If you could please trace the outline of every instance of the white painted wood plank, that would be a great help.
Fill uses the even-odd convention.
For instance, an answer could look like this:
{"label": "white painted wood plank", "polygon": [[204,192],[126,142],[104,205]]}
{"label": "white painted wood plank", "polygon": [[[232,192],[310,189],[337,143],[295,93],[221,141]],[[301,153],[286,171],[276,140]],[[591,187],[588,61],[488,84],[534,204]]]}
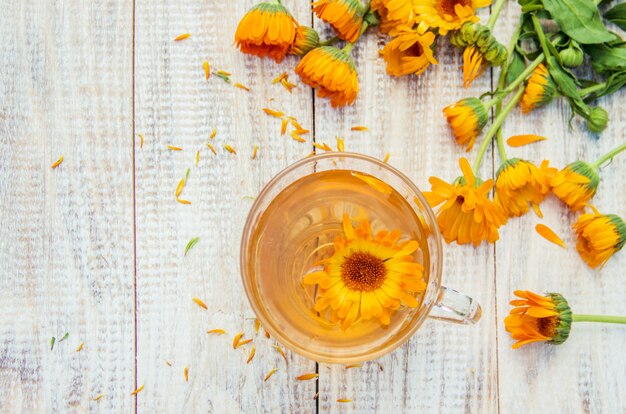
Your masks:
{"label": "white painted wood plank", "polygon": [[[527,289],[540,293],[548,291],[560,292],[566,297],[575,313],[626,314],[624,272],[626,257],[622,251],[609,261],[603,269],[594,271],[587,267],[575,250],[576,239],[570,227],[579,214],[572,213],[552,195],[542,205],[543,221],[531,213],[521,218],[511,220],[502,232],[502,240],[497,243],[498,305],[498,344],[500,368],[500,396],[502,412],[530,412],[534,411],[553,412],[617,413],[626,411],[626,356],[622,345],[626,342],[626,329],[620,325],[574,324],[570,338],[561,346],[538,344],[512,350],[510,336],[505,331],[503,321],[510,309],[508,303],[516,289]],[[609,127],[600,135],[590,134],[581,118],[575,117],[572,129],[568,127],[570,108],[564,99],[526,115],[514,111],[505,125],[504,136],[532,133],[545,136],[549,139],[526,147],[508,149],[508,156],[517,156],[537,162],[548,158],[558,169],[577,159],[592,161],[626,140],[626,117],[623,107],[626,91],[622,91],[599,102],[610,114]],[[626,216],[626,156],[622,155],[603,170],[598,193],[592,202],[602,212]],[[498,23],[499,35],[507,40],[518,20],[520,6],[511,2]],[[563,249],[544,240],[535,232],[534,227],[539,222],[546,224],[564,239],[569,248]]]}
{"label": "white painted wood plank", "polygon": [[[255,2],[188,1],[183,3],[141,0],[136,3],[136,131],[145,135],[144,149],[136,149],[137,205],[138,379],[145,387],[138,400],[139,412],[315,412],[315,382],[297,383],[294,376],[315,370],[314,362],[290,355],[288,366],[262,335],[253,337],[257,352],[251,364],[247,366],[245,352],[232,350],[233,335],[244,328],[249,338],[253,333],[253,315],[240,282],[239,247],[244,221],[252,202],[243,196],[256,196],[264,184],[278,171],[312,151],[312,145],[297,143],[288,136],[280,137],[280,121],[263,113],[262,108],[268,106],[296,116],[304,128],[312,127],[312,105],[310,90],[301,85],[290,95],[281,85],[271,84],[271,80],[287,69],[295,82],[295,58],[289,57],[281,64],[240,54],[232,44],[237,22]],[[207,83],[201,66],[205,58],[213,68],[232,72],[232,79],[251,87],[251,93],[237,89],[214,76]],[[182,197],[193,202],[188,207],[174,201],[174,190],[188,167],[192,169]],[[294,17],[310,22],[309,4],[300,2],[290,7]],[[215,157],[205,145],[214,127],[218,134],[212,142],[219,153]],[[183,248],[192,237],[200,237],[199,243],[184,257]],[[207,329],[222,328],[228,331],[227,337],[207,336]],[[183,32],[191,32],[191,39],[173,43],[174,37]],[[193,296],[202,299],[210,310],[205,311],[192,302]],[[263,378],[274,366],[281,370],[264,384]],[[198,167],[194,167],[194,152],[201,149],[201,159]],[[254,144],[260,146],[257,160],[250,160]],[[222,147],[228,142],[239,154],[229,154]],[[167,144],[181,146],[183,151],[173,152],[166,149]],[[189,367],[189,383],[183,377],[184,365]]]}
{"label": "white painted wood plank", "polygon": [[[132,412],[135,401],[128,394],[134,386],[133,235],[131,99],[132,89],[132,4],[128,2],[102,1],[74,1],[56,2],[23,1],[2,3],[0,17],[0,200],[0,373],[0,413],[69,412]],[[61,338],[66,331],[70,333],[69,338],[50,349],[51,337]],[[55,171],[49,167],[62,154],[66,159]],[[106,397],[97,402],[92,399],[100,393],[108,393]],[[84,348],[79,354],[74,350],[84,341]]]}
{"label": "white painted wood plank", "polygon": [[[495,327],[493,246],[484,245],[479,247],[444,245],[444,284],[464,292],[478,300],[483,305],[483,319],[474,327],[447,324],[429,320],[406,345],[379,360],[364,364],[362,368],[345,370],[343,366],[320,364],[320,412],[390,413],[439,412],[497,412],[497,379]],[[390,163],[405,173],[424,191],[429,190],[428,177],[434,175],[450,181],[459,176],[458,157],[463,156],[473,157],[475,152],[468,154],[455,144],[442,113],[443,107],[465,97],[490,89],[489,73],[477,80],[469,91],[462,90],[461,53],[444,41],[439,41],[437,54],[440,64],[419,77],[390,78],[385,71],[385,62],[377,55],[387,38],[369,33],[353,50],[362,90],[354,106],[340,110],[332,109],[327,101],[315,98],[316,141],[334,144],[336,134],[344,137],[347,151],[361,152],[382,159],[387,151],[391,153]],[[492,175],[491,157],[487,155],[481,174],[485,179]],[[366,132],[351,132],[350,127],[363,124],[370,129]],[[340,398],[354,399],[351,404],[337,403]]]}

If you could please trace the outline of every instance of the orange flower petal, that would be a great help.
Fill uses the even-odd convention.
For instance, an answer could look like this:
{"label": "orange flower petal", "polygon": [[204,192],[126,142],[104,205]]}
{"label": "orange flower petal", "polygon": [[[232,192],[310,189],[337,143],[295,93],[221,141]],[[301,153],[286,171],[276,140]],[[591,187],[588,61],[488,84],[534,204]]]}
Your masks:
{"label": "orange flower petal", "polygon": [[552,230],[548,227],[542,224],[537,224],[535,228],[536,232],[544,238],[549,241],[560,246],[565,248],[567,246],[562,239]]}
{"label": "orange flower petal", "polygon": [[526,145],[547,139],[548,138],[536,135],[515,135],[517,136],[512,136],[507,139],[507,145],[514,147],[518,147]]}

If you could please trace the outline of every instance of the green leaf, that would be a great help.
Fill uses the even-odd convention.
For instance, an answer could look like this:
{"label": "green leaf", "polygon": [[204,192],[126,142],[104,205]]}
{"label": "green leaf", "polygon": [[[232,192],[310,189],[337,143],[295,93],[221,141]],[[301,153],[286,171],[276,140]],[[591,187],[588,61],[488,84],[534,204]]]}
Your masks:
{"label": "green leaf", "polygon": [[615,24],[622,29],[626,31],[626,3],[618,4],[609,10],[604,14],[604,18]]}
{"label": "green leaf", "polygon": [[199,242],[200,238],[198,237],[193,237],[188,243],[185,249],[184,254],[186,256],[188,251],[192,248]]}
{"label": "green leaf", "polygon": [[591,45],[587,45],[583,47],[586,53],[590,56],[593,69],[600,73],[609,73],[626,70],[626,47],[621,43],[614,46],[606,44]]}
{"label": "green leaf", "polygon": [[609,41],[613,38],[600,19],[600,15],[597,7],[592,0],[543,0],[544,8],[549,11],[552,17],[558,24],[561,30],[573,39],[582,44],[595,44]]}
{"label": "green leaf", "polygon": [[[621,72],[617,72],[607,78],[607,80],[602,84],[603,88],[590,93],[584,97],[584,101],[588,103],[597,99],[603,96],[612,94],[626,85],[626,71]],[[592,86],[591,84],[586,86]]]}
{"label": "green leaf", "polygon": [[50,343],[51,345],[50,350],[52,351],[54,347],[56,339],[54,336],[51,339]]}
{"label": "green leaf", "polygon": [[588,119],[591,112],[591,110],[583,100],[579,93],[575,80],[568,73],[563,70],[557,61],[553,56],[549,56],[547,60],[549,71],[551,76],[557,85],[562,95],[567,98],[574,112],[575,112],[587,119]]}
{"label": "green leaf", "polygon": [[514,51],[512,55],[511,59],[506,76],[506,84],[510,84],[514,80],[518,78],[524,70],[526,66],[524,57],[518,52]]}
{"label": "green leaf", "polygon": [[58,341],[59,343],[65,340],[69,337],[69,332],[66,332],[62,338]]}

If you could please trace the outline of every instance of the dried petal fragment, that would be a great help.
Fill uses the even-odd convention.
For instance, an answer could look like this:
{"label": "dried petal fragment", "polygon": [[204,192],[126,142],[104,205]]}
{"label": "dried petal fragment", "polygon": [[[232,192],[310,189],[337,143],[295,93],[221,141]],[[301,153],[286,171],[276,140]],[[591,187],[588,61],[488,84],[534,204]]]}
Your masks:
{"label": "dried petal fragment", "polygon": [[237,82],[238,83],[234,83],[233,86],[247,91],[249,92],[250,90],[250,88],[242,84]]}
{"label": "dried petal fragment", "polygon": [[361,366],[361,364],[349,364],[351,365],[346,365],[345,369],[358,368],[362,367]]}
{"label": "dried petal fragment", "polygon": [[191,35],[188,33],[184,33],[179,35],[174,38],[174,41],[180,41],[189,38]]}
{"label": "dried petal fragment", "polygon": [[278,83],[278,82],[282,81],[282,80],[287,78],[288,76],[287,72],[284,72],[277,77],[272,80],[272,84]]}
{"label": "dried petal fragment", "polygon": [[237,154],[236,150],[228,144],[224,144],[224,148],[229,152],[233,154]]}
{"label": "dried petal fragment", "polygon": [[290,93],[292,93],[292,91],[296,86],[296,84],[290,82],[286,79],[282,79],[280,82],[283,87]]}
{"label": "dried petal fragment", "polygon": [[255,334],[258,334],[259,329],[261,325],[259,320],[255,318],[254,326]]}
{"label": "dried petal fragment", "polygon": [[290,134],[290,135],[292,138],[293,139],[301,143],[307,142],[306,141],[306,140],[300,136],[298,134],[296,130],[293,130]]}
{"label": "dried petal fragment", "polygon": [[277,345],[273,345],[273,346],[279,353],[282,357],[286,363],[288,363],[286,355],[284,351],[281,347]]}
{"label": "dried petal fragment", "polygon": [[180,151],[183,149],[180,147],[169,145],[167,145],[167,148],[173,151]]}
{"label": "dried petal fragment", "polygon": [[185,178],[182,178],[179,183],[175,191],[175,197],[178,198],[182,192],[183,189],[185,185]]}
{"label": "dried petal fragment", "polygon": [[289,120],[285,118],[282,119],[281,128],[281,136],[285,135],[288,123],[289,123]]}
{"label": "dried petal fragment", "polygon": [[316,143],[313,144],[315,148],[326,151],[333,151],[333,150],[328,144],[324,143],[320,144],[316,142]]}
{"label": "dried petal fragment", "polygon": [[223,70],[218,70],[217,74],[224,76],[226,76],[227,77],[232,75],[231,73]]}
{"label": "dried petal fragment", "polygon": [[345,149],[345,144],[343,138],[339,137],[336,137],[338,151],[341,152],[343,152]]}
{"label": "dried petal fragment", "polygon": [[507,139],[507,143],[509,146],[516,147],[522,146],[548,139],[545,137],[534,135],[515,135],[517,136],[512,136]]}
{"label": "dried petal fragment", "polygon": [[138,134],[140,141],[140,148],[142,148],[144,143],[144,136],[142,134]]}
{"label": "dried petal fragment", "polygon": [[267,375],[264,379],[264,383],[265,382],[273,375],[274,375],[275,371],[276,373],[278,369],[277,368],[273,368]]}
{"label": "dried petal fragment", "polygon": [[171,361],[166,360],[165,362],[166,364],[167,365],[171,367],[172,365]]}
{"label": "dried petal fragment", "polygon": [[203,69],[205,74],[205,78],[207,81],[210,77],[210,66],[209,62],[205,60],[204,62],[203,60]]}
{"label": "dried petal fragment", "polygon": [[349,403],[353,401],[350,399],[337,399],[337,402],[342,403]]}
{"label": "dried petal fragment", "polygon": [[353,131],[366,131],[369,129],[365,126],[357,125],[358,126],[354,126],[350,129]]}
{"label": "dried petal fragment", "polygon": [[200,151],[198,151],[200,150],[196,151],[195,158],[195,165],[198,165],[200,158]]}
{"label": "dried petal fragment", "polygon": [[390,153],[388,152],[387,152],[383,160],[384,163],[388,163],[390,157]]}
{"label": "dried petal fragment", "polygon": [[81,342],[77,348],[75,352],[79,352],[83,349],[84,345],[84,342]]}
{"label": "dried petal fragment", "polygon": [[183,371],[186,382],[188,382],[189,376],[189,371],[187,366],[185,366]]}
{"label": "dried petal fragment", "polygon": [[259,147],[257,146],[259,145],[255,145],[253,148],[253,152],[251,158],[252,160],[256,159]]}
{"label": "dried petal fragment", "polygon": [[54,169],[58,167],[63,161],[64,160],[64,156],[62,156],[50,166],[52,167],[50,168]]}
{"label": "dried petal fragment", "polygon": [[246,364],[249,364],[254,357],[255,355],[255,347],[252,347],[249,354],[248,358],[246,362]]}
{"label": "dried petal fragment", "polygon": [[207,331],[208,334],[212,334],[221,335],[228,333],[224,330],[222,329],[214,329]]}
{"label": "dried petal fragment", "polygon": [[565,248],[567,246],[562,239],[552,230],[548,227],[542,224],[537,224],[535,228],[536,232],[544,238],[549,241],[560,246]]}
{"label": "dried petal fragment", "polygon": [[239,332],[241,333],[236,334],[233,340],[233,349],[237,349],[238,346],[241,338],[244,334],[244,332]]}
{"label": "dried petal fragment", "polygon": [[274,117],[278,118],[282,118],[284,115],[284,113],[280,111],[275,110],[268,108],[262,108],[263,111],[267,114]]}
{"label": "dried petal fragment", "polygon": [[216,136],[217,132],[216,128],[214,128],[210,136],[210,139],[212,139]]}
{"label": "dried petal fragment", "polygon": [[186,205],[190,205],[192,203],[188,200],[177,198],[176,198],[176,201],[182,204]]}
{"label": "dried petal fragment", "polygon": [[298,376],[296,379],[300,381],[302,381],[314,379],[319,377],[319,373],[308,373]]}
{"label": "dried petal fragment", "polygon": [[95,397],[93,399],[94,401],[98,401],[107,395],[108,394],[102,393],[100,394],[99,394]]}
{"label": "dried petal fragment", "polygon": [[238,348],[247,344],[253,341],[251,340],[253,339],[248,339],[240,341],[239,341],[236,348]]}
{"label": "dried petal fragment", "polygon": [[206,310],[208,310],[208,308],[206,304],[201,300],[197,298],[192,298],[193,302],[194,302],[199,306],[205,309]]}
{"label": "dried petal fragment", "polygon": [[216,151],[212,144],[208,143],[207,142],[207,147],[212,151],[214,155],[217,155]]}
{"label": "dried petal fragment", "polygon": [[132,392],[131,393],[130,395],[136,395],[144,389],[144,385],[141,385],[141,386]]}

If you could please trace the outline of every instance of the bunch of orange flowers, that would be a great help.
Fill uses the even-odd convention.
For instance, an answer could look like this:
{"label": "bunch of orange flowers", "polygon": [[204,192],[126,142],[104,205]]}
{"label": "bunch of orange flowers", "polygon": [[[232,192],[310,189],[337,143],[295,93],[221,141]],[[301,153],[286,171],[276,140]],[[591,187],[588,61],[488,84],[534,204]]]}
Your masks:
{"label": "bunch of orange flowers", "polygon": [[[388,75],[399,76],[423,73],[430,65],[437,64],[433,48],[436,37],[449,34],[453,44],[464,49],[464,77],[466,86],[489,65],[501,65],[506,57],[506,49],[490,35],[495,19],[485,26],[479,25],[476,9],[490,5],[492,0],[373,0],[365,6],[359,0],[317,0],[312,3],[314,13],[322,20],[330,25],[336,33],[336,37],[322,42],[318,33],[312,28],[297,22],[280,0],[271,0],[258,4],[249,10],[239,23],[235,35],[235,43],[243,53],[272,58],[279,63],[289,54],[303,57],[294,70],[304,83],[316,89],[319,97],[330,99],[331,105],[336,107],[354,104],[359,90],[359,82],[351,51],[355,44],[368,28],[376,26],[391,39],[379,53],[386,62]],[[342,40],[346,44],[341,48],[332,45]],[[505,1],[497,0],[500,7]]]}

